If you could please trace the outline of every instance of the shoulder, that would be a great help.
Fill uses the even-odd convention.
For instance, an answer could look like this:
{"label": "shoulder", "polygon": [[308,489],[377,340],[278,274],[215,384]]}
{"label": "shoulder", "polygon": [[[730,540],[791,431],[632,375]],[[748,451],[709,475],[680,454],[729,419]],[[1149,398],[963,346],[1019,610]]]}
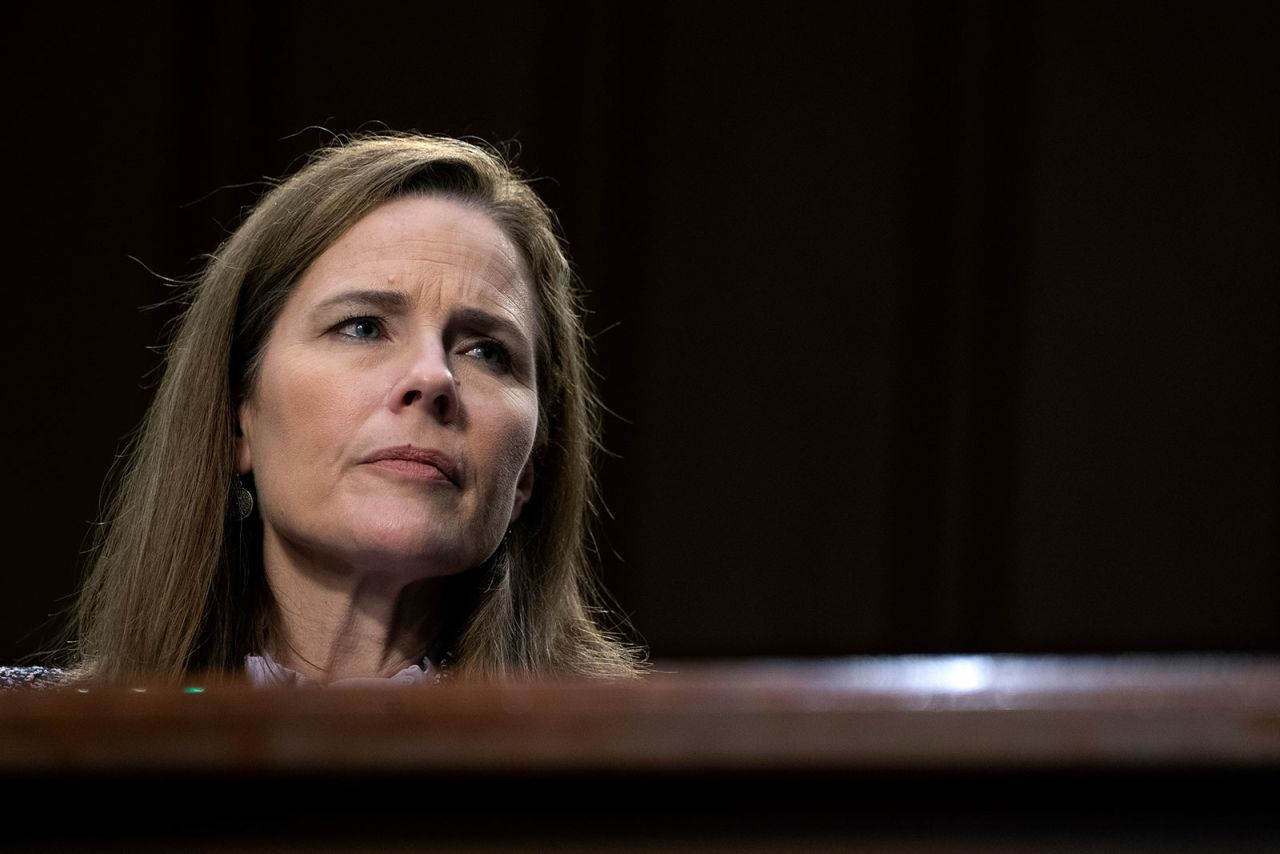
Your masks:
{"label": "shoulder", "polygon": [[63,669],[37,666],[0,666],[0,690],[27,688],[50,688],[63,686],[69,684],[71,680],[70,674]]}

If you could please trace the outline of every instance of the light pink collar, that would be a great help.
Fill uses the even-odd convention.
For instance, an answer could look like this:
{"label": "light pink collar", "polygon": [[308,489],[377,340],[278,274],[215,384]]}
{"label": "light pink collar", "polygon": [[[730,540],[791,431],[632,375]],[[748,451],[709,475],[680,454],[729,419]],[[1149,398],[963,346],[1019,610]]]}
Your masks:
{"label": "light pink collar", "polygon": [[440,678],[439,670],[432,664],[429,657],[423,659],[421,665],[410,665],[391,677],[353,677],[335,680],[323,685],[314,681],[291,669],[277,663],[268,653],[260,655],[247,655],[245,661],[245,673],[250,683],[255,687],[392,687],[400,685],[431,684],[438,682]]}

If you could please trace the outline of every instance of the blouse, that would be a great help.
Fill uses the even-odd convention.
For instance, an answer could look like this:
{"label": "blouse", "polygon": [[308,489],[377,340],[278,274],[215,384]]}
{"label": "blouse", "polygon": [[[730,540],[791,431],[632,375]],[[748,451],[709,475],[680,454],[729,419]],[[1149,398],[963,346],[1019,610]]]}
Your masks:
{"label": "blouse", "polygon": [[301,674],[274,661],[269,654],[247,655],[245,662],[245,675],[254,687],[392,687],[400,685],[425,685],[440,682],[440,671],[431,661],[429,657],[424,657],[422,663],[408,666],[391,677],[352,677],[335,680],[326,684],[318,683]]}

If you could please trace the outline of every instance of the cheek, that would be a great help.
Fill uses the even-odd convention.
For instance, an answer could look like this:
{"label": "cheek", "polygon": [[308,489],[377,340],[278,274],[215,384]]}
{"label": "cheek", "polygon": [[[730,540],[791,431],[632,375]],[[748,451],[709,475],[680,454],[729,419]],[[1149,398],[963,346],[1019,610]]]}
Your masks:
{"label": "cheek", "polygon": [[368,383],[358,383],[322,360],[299,357],[264,363],[256,408],[254,444],[266,455],[260,462],[270,469],[288,468],[289,478],[305,477],[316,465],[341,456],[368,403],[360,398],[358,392],[368,387]]}
{"label": "cheek", "polygon": [[493,461],[496,478],[504,492],[512,491],[532,452],[536,434],[538,411],[536,393],[522,391],[505,393],[495,404],[495,410],[486,421],[493,426],[487,433],[485,441]]}

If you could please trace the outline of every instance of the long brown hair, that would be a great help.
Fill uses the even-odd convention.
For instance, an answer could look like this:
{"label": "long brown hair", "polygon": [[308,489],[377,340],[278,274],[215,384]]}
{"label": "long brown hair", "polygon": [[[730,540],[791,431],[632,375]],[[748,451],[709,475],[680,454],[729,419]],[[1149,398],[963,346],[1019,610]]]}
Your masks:
{"label": "long brown hair", "polygon": [[163,379],[128,454],[128,463],[107,507],[72,622],[71,666],[82,675],[106,679],[142,678],[175,680],[192,671],[235,672],[249,653],[265,651],[272,641],[274,606],[262,571],[261,523],[239,521],[231,506],[236,406],[253,387],[267,335],[288,296],[307,267],[344,232],[376,207],[405,195],[439,195],[478,205],[500,225],[524,254],[534,283],[541,332],[537,366],[539,418],[534,454],[537,488],[497,554],[476,569],[456,577],[460,610],[448,630],[458,675],[484,678],[546,673],[618,677],[641,672],[640,654],[600,624],[604,614],[589,565],[589,529],[597,496],[592,461],[600,437],[599,404],[593,391],[578,294],[549,210],[499,154],[462,141],[417,135],[387,134],[357,138],[320,150],[297,174],[270,190],[212,257],[195,283],[166,354]]}

